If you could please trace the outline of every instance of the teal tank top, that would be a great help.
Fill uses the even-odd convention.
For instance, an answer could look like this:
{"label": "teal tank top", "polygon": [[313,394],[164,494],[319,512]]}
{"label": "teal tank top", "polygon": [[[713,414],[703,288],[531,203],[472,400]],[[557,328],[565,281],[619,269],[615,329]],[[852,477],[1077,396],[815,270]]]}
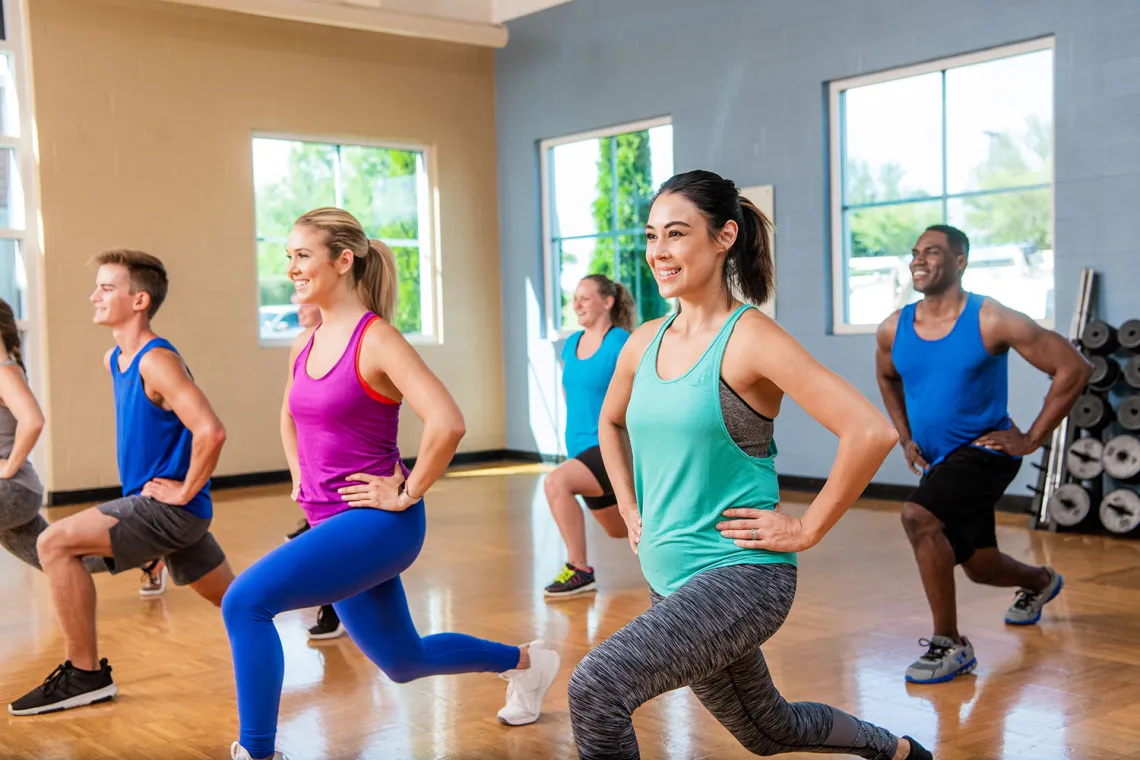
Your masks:
{"label": "teal tank top", "polygon": [[797,564],[796,554],[741,548],[715,530],[726,509],[737,507],[773,509],[779,501],[778,479],[774,464],[776,446],[773,440],[766,457],[751,457],[733,441],[723,419],[719,388],[723,355],[734,326],[749,305],[743,305],[731,315],[696,364],[678,378],[665,382],[657,372],[657,359],[662,338],[677,314],[666,320],[643,355],[635,375],[626,415],[626,427],[631,443],[634,484],[643,526],[638,552],[644,576],[652,589],[665,597],[702,571],[739,564]]}

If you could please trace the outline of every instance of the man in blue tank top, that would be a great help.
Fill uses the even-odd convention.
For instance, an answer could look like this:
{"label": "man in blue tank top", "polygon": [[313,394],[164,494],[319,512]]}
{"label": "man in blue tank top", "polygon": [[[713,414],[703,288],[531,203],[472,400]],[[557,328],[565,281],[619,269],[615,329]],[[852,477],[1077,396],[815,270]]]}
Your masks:
{"label": "man in blue tank top", "polygon": [[208,531],[213,513],[208,483],[225,439],[224,428],[173,346],[151,330],[150,322],[166,297],[168,285],[166,271],[160,259],[139,251],[119,250],[100,253],[93,301],[95,323],[111,328],[117,345],[104,356],[104,364],[112,375],[115,402],[118,466],[124,497],[83,511],[52,524],[38,539],[39,558],[50,581],[54,606],[66,641],[67,659],[42,684],[8,706],[12,715],[36,715],[110,700],[117,692],[107,660],[98,658],[96,632],[96,597],[93,579],[81,560],[86,556],[102,556],[111,574],[137,569],[162,558],[175,584],[188,585],[218,607],[234,576],[220,547]]}
{"label": "man in blue tank top", "polygon": [[[877,330],[877,375],[885,406],[898,431],[909,468],[922,478],[903,506],[902,521],[914,551],[933,618],[934,634],[925,653],[907,669],[906,680],[915,683],[941,683],[973,670],[977,662],[972,644],[958,632],[953,568],[960,563],[969,579],[979,584],[1020,589],[1004,620],[1009,624],[1028,625],[1038,622],[1043,606],[1060,592],[1064,580],[1050,567],[1031,567],[997,550],[994,507],[1020,468],[1021,458],[1037,450],[1074,405],[1092,370],[1088,362],[1060,335],[1044,329],[1028,317],[989,298],[964,291],[961,280],[970,254],[968,236],[952,226],[934,225],[922,234],[912,251],[910,267],[915,290],[924,298],[893,313]],[[1041,411],[1026,433],[1021,432],[1008,415],[1008,353],[1011,348],[1053,380]]]}

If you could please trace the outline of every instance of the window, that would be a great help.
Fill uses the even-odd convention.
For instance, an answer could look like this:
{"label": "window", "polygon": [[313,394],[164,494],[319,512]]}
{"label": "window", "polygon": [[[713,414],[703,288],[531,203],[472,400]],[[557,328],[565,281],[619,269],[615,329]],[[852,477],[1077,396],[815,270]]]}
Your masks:
{"label": "window", "polygon": [[670,313],[670,304],[661,298],[653,275],[646,262],[644,229],[653,192],[673,173],[672,126],[666,118],[542,142],[541,149],[544,224],[548,278],[548,320],[555,335],[564,335],[579,329],[572,308],[573,294],[580,280],[588,274],[603,273],[627,286],[636,301],[638,323]]}
{"label": "window", "polygon": [[1051,38],[830,84],[834,332],[867,332],[896,309],[921,297],[912,290],[908,265],[912,246],[926,226],[938,223],[954,225],[970,236],[971,248],[963,285],[969,290],[994,297],[1038,320],[1049,322],[1053,316],[1053,43]]}
{"label": "window", "polygon": [[435,272],[432,239],[432,218],[425,149],[329,143],[257,135],[253,140],[259,304],[259,330],[262,343],[275,344],[290,341],[303,330],[297,322],[297,306],[292,303],[293,287],[287,275],[286,239],[295,219],[313,208],[332,205],[349,211],[360,221],[370,238],[382,240],[391,247],[396,259],[399,286],[395,324],[408,337],[429,338],[435,334]]}

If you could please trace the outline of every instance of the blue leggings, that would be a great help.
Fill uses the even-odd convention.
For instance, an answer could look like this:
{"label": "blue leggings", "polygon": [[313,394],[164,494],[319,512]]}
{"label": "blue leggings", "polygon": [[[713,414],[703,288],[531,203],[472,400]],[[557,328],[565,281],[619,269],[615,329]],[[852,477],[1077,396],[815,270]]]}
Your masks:
{"label": "blue leggings", "polygon": [[234,581],[223,599],[222,610],[233,656],[240,724],[240,743],[254,759],[273,756],[284,670],[284,655],[273,617],[282,612],[332,603],[351,638],[363,652],[393,680],[401,683],[432,675],[478,672],[500,673],[518,666],[519,648],[450,632],[420,638],[411,618],[399,574],[410,566],[422,547],[426,526],[423,501],[400,513],[355,508],[328,519],[260,559]]}

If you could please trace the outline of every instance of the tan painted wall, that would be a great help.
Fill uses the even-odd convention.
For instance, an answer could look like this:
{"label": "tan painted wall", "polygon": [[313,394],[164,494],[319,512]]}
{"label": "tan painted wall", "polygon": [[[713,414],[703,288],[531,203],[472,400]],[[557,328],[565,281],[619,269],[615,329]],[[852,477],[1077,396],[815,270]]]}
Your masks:
{"label": "tan painted wall", "polygon": [[[251,138],[253,130],[338,138],[426,143],[435,150],[445,344],[419,347],[427,362],[451,389],[465,413],[468,430],[461,451],[503,447],[503,381],[498,248],[493,53],[487,49],[294,23],[143,0],[30,0],[30,24],[40,153],[46,301],[50,453],[46,476],[51,491],[117,485],[112,387],[100,358],[113,339],[107,331],[91,324],[92,254],[111,246],[131,246],[160,255],[171,273],[171,294],[155,322],[156,330],[176,343],[230,433],[217,474],[234,474],[284,468],[277,426],[288,353],[258,346]],[[405,456],[415,456],[421,427],[406,405],[401,443]]]}

